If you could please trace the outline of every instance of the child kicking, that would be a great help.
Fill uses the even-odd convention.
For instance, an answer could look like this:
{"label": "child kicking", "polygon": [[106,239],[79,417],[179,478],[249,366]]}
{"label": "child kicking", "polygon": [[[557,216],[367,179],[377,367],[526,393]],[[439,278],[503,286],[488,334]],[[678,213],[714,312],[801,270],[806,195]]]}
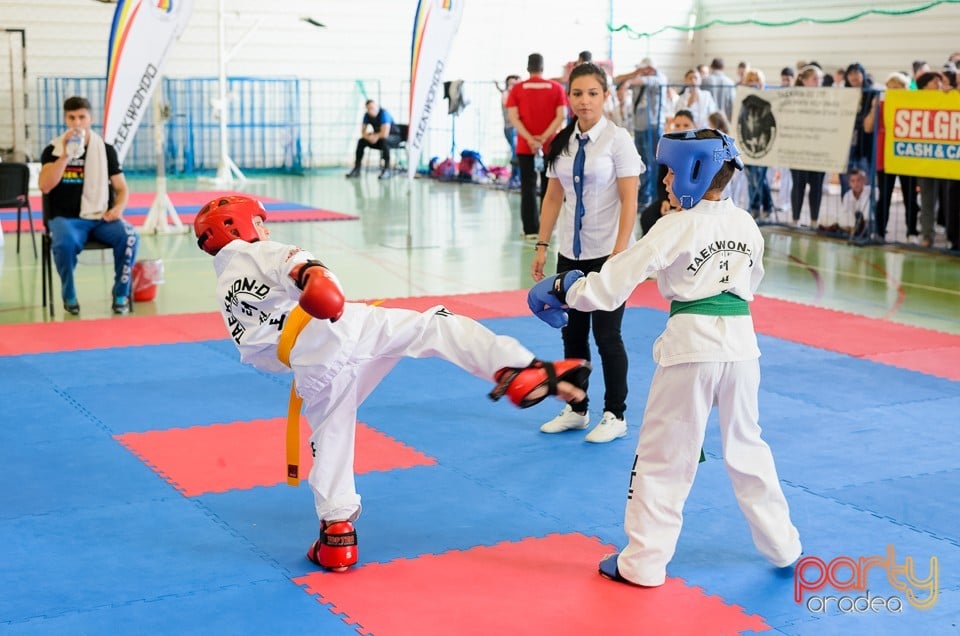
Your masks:
{"label": "child kicking", "polygon": [[[320,536],[311,546],[306,556],[322,568],[343,572],[358,561],[354,524],[361,511],[360,497],[356,490],[353,468],[357,408],[401,358],[437,357],[449,361],[473,375],[496,382],[490,397],[496,400],[504,395],[523,409],[553,394],[565,402],[582,398],[590,364],[582,360],[541,361],[512,337],[497,335],[479,323],[438,306],[423,312],[346,302],[338,280],[319,260],[302,248],[269,240],[265,210],[260,202],[246,197],[229,196],[215,199],[202,207],[193,224],[200,249],[214,256],[220,312],[243,362],[267,373],[293,373],[296,392],[302,400],[309,425],[313,464],[308,477],[320,523]],[[297,483],[295,453],[287,475]],[[298,421],[299,409],[291,409]]]}
{"label": "child kicking", "polygon": [[659,291],[671,303],[670,316],[652,351],[657,365],[650,389],[633,464],[625,514],[626,548],[600,561],[600,573],[613,580],[644,586],[662,586],[681,531],[683,506],[694,481],[708,417],[713,405],[718,407],[724,459],[738,503],[749,525],[756,548],[774,566],[787,567],[801,556],[799,533],[792,523],[771,452],[761,437],[758,404],[760,354],[748,305],[763,278],[763,238],[750,214],[722,197],[723,188],[743,165],[733,139],[716,130],[704,129],[664,134],[659,143],[656,160],[670,169],[664,179],[671,205],[683,211],[662,217],[637,244],[608,260],[598,273],[564,272],[540,282],[528,292],[530,310],[555,327],[563,326],[566,307],[582,311],[611,310],[624,302],[638,284],[656,272]]}

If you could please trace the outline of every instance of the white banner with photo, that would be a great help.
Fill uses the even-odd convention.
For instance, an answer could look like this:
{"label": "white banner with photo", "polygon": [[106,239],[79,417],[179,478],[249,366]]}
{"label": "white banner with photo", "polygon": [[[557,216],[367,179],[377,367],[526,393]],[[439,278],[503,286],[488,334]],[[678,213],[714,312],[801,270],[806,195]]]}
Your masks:
{"label": "white banner with photo", "polygon": [[818,88],[796,87],[762,90],[738,85],[733,112],[732,131],[745,164],[822,172],[840,173],[846,171],[848,158],[861,91],[854,88]]}

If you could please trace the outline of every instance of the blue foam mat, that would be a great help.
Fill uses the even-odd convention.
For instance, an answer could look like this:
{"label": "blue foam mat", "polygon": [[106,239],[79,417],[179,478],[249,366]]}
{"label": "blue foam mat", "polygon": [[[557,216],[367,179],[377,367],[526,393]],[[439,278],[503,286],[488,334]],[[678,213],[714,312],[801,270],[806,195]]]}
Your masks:
{"label": "blue foam mat", "polygon": [[231,529],[213,519],[192,501],[174,495],[170,499],[62,510],[55,513],[0,520],[0,541],[8,555],[4,565],[5,593],[0,596],[0,622],[57,615],[70,612],[157,598],[210,588],[215,589],[234,583],[270,579],[277,571],[247,543],[237,540]]}
{"label": "blue foam mat", "polygon": [[0,622],[0,631],[23,636],[54,634],[179,634],[321,634],[325,636],[358,636],[356,628],[344,622],[341,617],[323,609],[314,598],[292,587],[288,579],[280,579],[235,583],[212,589],[193,590],[180,594],[169,594],[160,598],[125,602],[117,606],[101,607],[9,624],[5,626]]}
{"label": "blue foam mat", "polygon": [[37,442],[31,445],[28,452],[16,452],[9,446],[0,447],[0,463],[3,467],[4,479],[11,487],[4,488],[3,505],[0,509],[0,519],[15,519],[22,516],[43,515],[59,515],[62,511],[125,503],[130,503],[173,496],[169,486],[156,473],[112,439],[102,434],[98,437]]}
{"label": "blue foam mat", "polygon": [[[0,625],[15,633],[97,633],[130,620],[148,633],[304,631],[344,634],[342,621],[288,580],[313,569],[302,555],[318,529],[308,489],[279,486],[184,498],[115,442],[111,434],[283,416],[289,380],[241,367],[231,342],[224,341],[0,358],[6,427],[0,429],[4,514],[0,516],[0,543],[8,547],[0,583],[11,592],[0,599]],[[788,634],[941,632],[956,628],[960,562],[952,500],[959,484],[952,423],[960,403],[956,383],[762,336],[761,424],[774,452],[807,554],[825,558],[881,554],[888,542],[918,559],[936,555],[941,561],[941,601],[932,610],[893,616],[814,615],[791,601],[792,579],[772,571],[753,547],[723,468],[715,413],[711,417],[704,445],[710,458],[700,469],[685,510],[685,525],[670,573],[763,617],[779,632]],[[486,399],[490,384],[436,360],[403,361],[361,408],[360,420],[437,459],[438,465],[358,475],[365,508],[359,523],[362,562],[380,562],[559,532],[581,532],[621,546],[624,495],[653,364],[649,351],[664,322],[663,311],[629,309],[623,327],[630,357],[629,437],[606,445],[585,444],[582,432],[545,436],[537,428],[562,406],[554,400],[524,411]],[[517,336],[541,358],[561,356],[560,334],[532,318],[485,320],[496,331]],[[591,387],[594,421],[602,408],[602,375],[597,368]]]}

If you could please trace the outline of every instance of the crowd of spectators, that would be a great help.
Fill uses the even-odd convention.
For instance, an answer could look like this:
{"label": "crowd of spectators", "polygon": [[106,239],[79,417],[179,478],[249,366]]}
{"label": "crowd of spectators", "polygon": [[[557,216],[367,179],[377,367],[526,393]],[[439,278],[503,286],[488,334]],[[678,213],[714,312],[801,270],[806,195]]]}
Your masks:
{"label": "crowd of spectators", "polygon": [[[732,183],[728,190],[738,205],[750,211],[758,221],[779,220],[782,212],[786,224],[857,240],[882,242],[886,241],[892,197],[898,183],[903,202],[905,226],[894,235],[905,236],[908,244],[934,248],[938,226],[944,228],[947,249],[960,251],[960,181],[892,174],[883,169],[883,94],[889,89],[956,91],[960,52],[955,52],[941,66],[917,59],[906,69],[877,79],[858,61],[827,72],[817,61],[801,61],[781,69],[779,81],[768,84],[762,71],[744,60],[738,64],[735,78],[726,74],[724,60],[719,58],[685,71],[681,82],[672,82],[650,57],[643,59],[632,71],[611,76],[614,111],[607,118],[633,132],[634,143],[648,170],[641,177],[638,201],[640,211],[658,205],[656,147],[661,134],[673,128],[673,120],[681,110],[698,127],[730,127],[738,85],[764,90],[774,90],[786,87],[821,87],[840,86],[860,89],[861,95],[855,118],[847,169],[836,174],[779,167],[750,166],[742,183]],[[832,211],[829,222],[821,222],[820,214],[824,191],[832,184],[839,186],[841,210]],[[855,209],[864,219],[847,218],[852,178],[857,181],[859,193],[854,195]],[[842,224],[834,217],[842,215]]]}

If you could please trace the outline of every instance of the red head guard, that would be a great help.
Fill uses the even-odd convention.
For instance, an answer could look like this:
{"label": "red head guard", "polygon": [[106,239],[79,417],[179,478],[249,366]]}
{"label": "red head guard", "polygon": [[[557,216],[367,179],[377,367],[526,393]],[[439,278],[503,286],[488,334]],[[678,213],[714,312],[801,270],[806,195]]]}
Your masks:
{"label": "red head guard", "polygon": [[261,202],[250,198],[241,196],[227,196],[210,201],[200,211],[193,222],[199,248],[214,256],[228,243],[237,239],[249,242],[259,241],[259,235],[254,223],[254,216],[266,221],[266,212]]}

